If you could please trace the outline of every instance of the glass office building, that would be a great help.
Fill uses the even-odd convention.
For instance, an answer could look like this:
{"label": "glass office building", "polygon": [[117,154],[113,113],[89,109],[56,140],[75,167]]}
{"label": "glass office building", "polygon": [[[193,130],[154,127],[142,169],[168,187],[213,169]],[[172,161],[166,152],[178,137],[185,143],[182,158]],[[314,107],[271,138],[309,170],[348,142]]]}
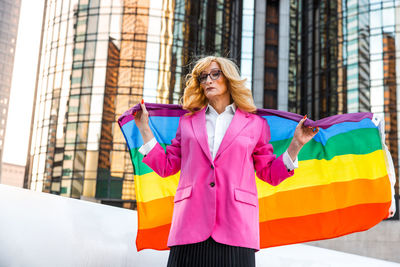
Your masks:
{"label": "glass office building", "polygon": [[[242,13],[251,19],[253,8],[234,0],[205,1],[183,0],[57,0],[46,1],[43,25],[39,72],[30,150],[28,157],[29,170],[25,178],[26,186],[34,190],[53,193],[68,197],[92,199],[108,204],[134,209],[135,199],[132,163],[122,134],[117,123],[117,117],[144,98],[146,102],[169,103],[178,103],[184,87],[184,79],[194,58],[199,55],[208,54],[226,55],[236,60],[239,65],[241,61],[251,66],[251,50],[241,51],[241,44],[252,40],[252,28],[246,25],[242,35]],[[251,71],[246,74],[251,77]]]}
{"label": "glass office building", "polygon": [[290,57],[289,111],[306,114],[315,119],[321,118],[339,113],[369,111],[371,107],[370,100],[370,15],[368,1],[360,0],[350,0],[346,1],[290,1]]}
{"label": "glass office building", "polygon": [[4,140],[7,121],[8,109],[13,69],[17,35],[21,1],[19,0],[0,0],[0,182],[1,180],[1,173],[2,159],[4,147]]}

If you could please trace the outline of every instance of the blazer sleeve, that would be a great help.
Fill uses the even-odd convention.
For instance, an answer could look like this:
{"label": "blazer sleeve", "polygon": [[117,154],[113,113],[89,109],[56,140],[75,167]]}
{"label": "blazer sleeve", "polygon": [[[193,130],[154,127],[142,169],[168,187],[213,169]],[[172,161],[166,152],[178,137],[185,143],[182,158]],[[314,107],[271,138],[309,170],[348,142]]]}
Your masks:
{"label": "blazer sleeve", "polygon": [[283,159],[283,155],[281,155],[277,158],[275,154],[273,154],[273,146],[269,142],[270,138],[271,138],[269,126],[264,118],[263,120],[263,124],[261,133],[259,139],[253,152],[253,156],[254,164],[257,176],[262,180],[274,186],[278,185],[284,180],[294,174],[294,170],[289,171],[284,164]]}
{"label": "blazer sleeve", "polygon": [[158,142],[152,150],[143,158],[142,162],[147,165],[161,177],[167,177],[176,173],[180,170],[181,166],[181,119],[180,119],[178,127],[175,138],[171,141],[171,145],[166,146],[166,152]]}

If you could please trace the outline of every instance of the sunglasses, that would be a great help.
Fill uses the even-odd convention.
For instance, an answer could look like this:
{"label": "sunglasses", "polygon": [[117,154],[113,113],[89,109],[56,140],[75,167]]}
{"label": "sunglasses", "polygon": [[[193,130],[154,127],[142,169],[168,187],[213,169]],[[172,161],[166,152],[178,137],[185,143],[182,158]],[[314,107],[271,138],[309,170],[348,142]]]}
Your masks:
{"label": "sunglasses", "polygon": [[204,84],[205,84],[209,75],[212,80],[216,80],[219,79],[222,73],[222,71],[217,69],[213,70],[211,70],[210,73],[206,74],[200,74],[198,78],[199,83]]}

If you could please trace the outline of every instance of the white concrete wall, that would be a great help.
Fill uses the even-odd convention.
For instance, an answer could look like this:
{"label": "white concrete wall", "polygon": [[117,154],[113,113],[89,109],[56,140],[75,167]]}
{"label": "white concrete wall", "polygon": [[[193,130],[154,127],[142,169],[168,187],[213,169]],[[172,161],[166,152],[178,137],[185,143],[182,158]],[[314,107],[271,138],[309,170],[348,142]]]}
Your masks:
{"label": "white concrete wall", "polygon": [[[169,251],[145,250],[137,253],[135,245],[137,222],[137,215],[135,211],[52,195],[4,185],[0,185],[0,266],[20,266],[39,267],[54,266],[61,267],[66,266],[70,267],[89,266],[99,267],[104,266],[130,266],[141,267],[166,266]],[[262,250],[256,254],[257,267],[266,266],[270,267],[279,266],[289,267],[336,266],[340,267],[347,266],[351,267],[394,266],[400,267],[400,264],[393,263],[365,257],[299,244]]]}

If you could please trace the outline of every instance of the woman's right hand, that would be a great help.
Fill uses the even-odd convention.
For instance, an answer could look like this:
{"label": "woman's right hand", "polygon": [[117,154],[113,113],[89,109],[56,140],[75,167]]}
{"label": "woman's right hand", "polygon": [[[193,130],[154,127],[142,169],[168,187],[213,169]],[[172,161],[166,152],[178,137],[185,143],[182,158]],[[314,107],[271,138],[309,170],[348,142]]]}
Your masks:
{"label": "woman's right hand", "polygon": [[134,115],[134,117],[135,123],[139,130],[142,136],[144,143],[146,143],[151,140],[154,136],[150,128],[149,123],[149,113],[146,108],[143,99],[140,104],[141,106],[141,110],[137,111]]}

